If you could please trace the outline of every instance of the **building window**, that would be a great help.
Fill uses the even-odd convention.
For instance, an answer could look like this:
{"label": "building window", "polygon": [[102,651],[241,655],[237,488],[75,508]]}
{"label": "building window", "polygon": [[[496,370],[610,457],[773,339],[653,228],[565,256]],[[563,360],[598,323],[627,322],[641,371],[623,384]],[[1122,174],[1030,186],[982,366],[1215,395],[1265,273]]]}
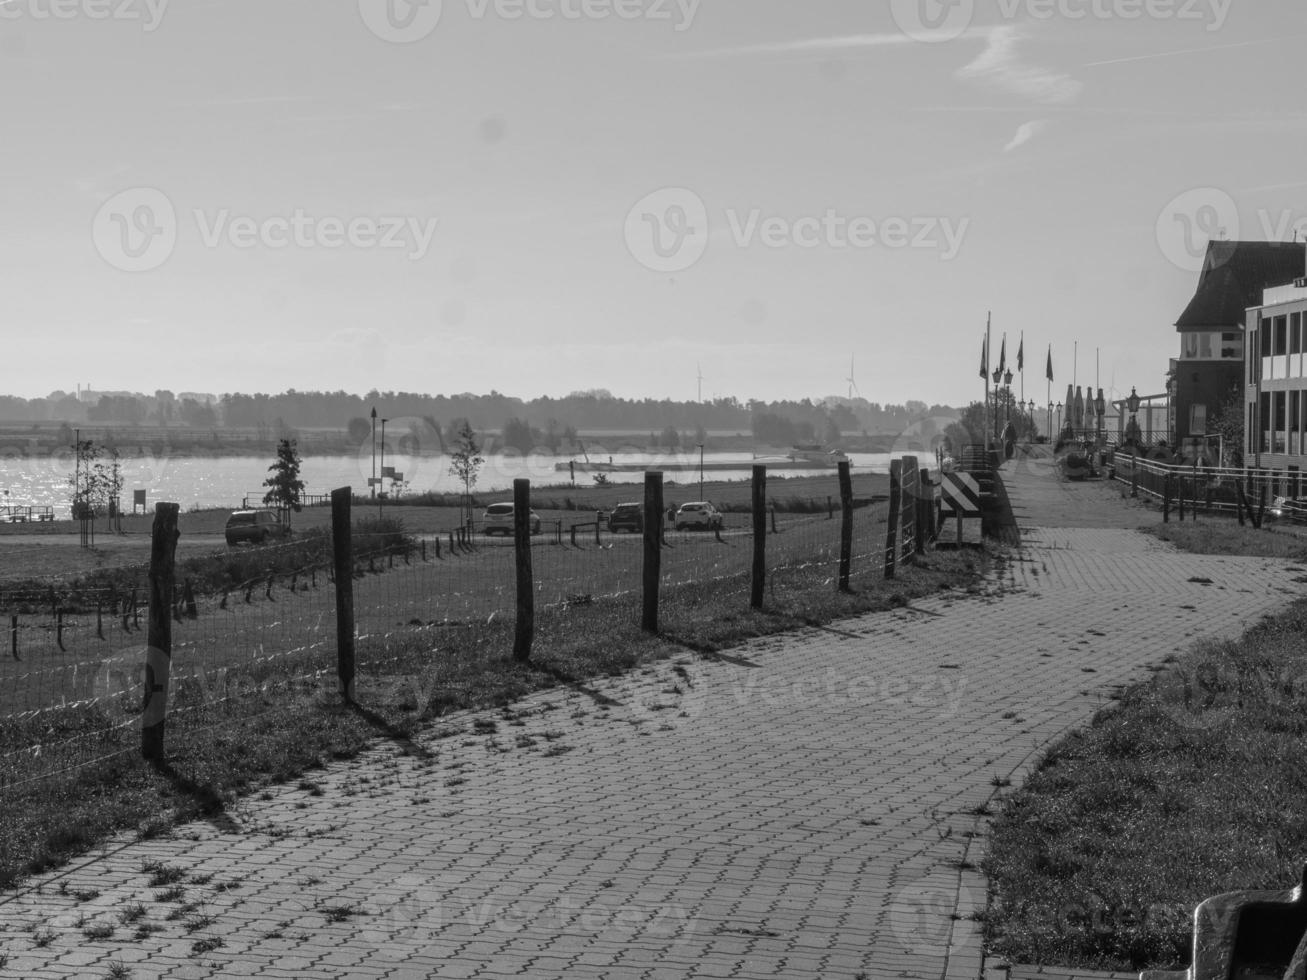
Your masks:
{"label": "building window", "polygon": [[1259,397],[1258,414],[1259,430],[1258,451],[1264,453],[1270,452],[1271,436],[1269,425],[1272,417],[1271,412],[1271,400],[1269,392],[1262,392]]}
{"label": "building window", "polygon": [[1260,351],[1261,357],[1268,357],[1272,356],[1271,341],[1272,343],[1272,331],[1270,321],[1263,320],[1260,332],[1261,340]]}
{"label": "building window", "polygon": [[1220,355],[1222,359],[1238,359],[1243,358],[1242,335],[1238,333],[1227,333],[1221,334],[1221,351]]}
{"label": "building window", "polygon": [[1259,341],[1260,331],[1253,330],[1249,338],[1248,350],[1254,355],[1248,358],[1248,369],[1247,374],[1249,383],[1254,383],[1260,380],[1261,374],[1261,358],[1255,355],[1259,349]]}
{"label": "building window", "polygon": [[1287,453],[1286,434],[1286,392],[1277,390],[1274,394],[1274,419],[1273,452],[1280,453]]}
{"label": "building window", "polygon": [[1288,450],[1290,454],[1297,455],[1301,453],[1301,419],[1300,415],[1301,405],[1301,391],[1294,390],[1289,393],[1289,416],[1288,423],[1289,433],[1288,438],[1289,446]]}
{"label": "building window", "polygon": [[1190,433],[1191,436],[1205,436],[1207,433],[1206,425],[1207,419],[1207,406],[1204,404],[1195,404],[1191,406]]}
{"label": "building window", "polygon": [[1287,325],[1287,316],[1279,316],[1274,319],[1274,348],[1271,356],[1281,356],[1287,354],[1288,350]]}
{"label": "building window", "polygon": [[1292,314],[1290,322],[1290,341],[1289,354],[1297,354],[1302,352],[1302,338],[1301,334],[1302,322],[1302,315],[1299,311]]}

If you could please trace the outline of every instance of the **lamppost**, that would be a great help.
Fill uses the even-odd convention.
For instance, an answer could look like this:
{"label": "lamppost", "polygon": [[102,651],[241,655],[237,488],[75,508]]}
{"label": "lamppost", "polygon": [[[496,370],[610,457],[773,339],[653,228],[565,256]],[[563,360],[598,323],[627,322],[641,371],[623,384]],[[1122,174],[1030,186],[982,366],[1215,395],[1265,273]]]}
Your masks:
{"label": "lamppost", "polygon": [[1010,369],[1005,372],[1004,381],[1005,385],[1004,389],[1005,405],[1005,421],[1010,424],[1011,418],[1012,401],[1011,394],[1011,383],[1013,379],[1013,375]]}
{"label": "lamppost", "polygon": [[383,490],[378,496],[378,517],[381,518],[384,506],[385,490],[384,491],[385,467],[384,461],[385,443],[385,426],[388,419],[381,417],[381,469],[383,485]]}
{"label": "lamppost", "polygon": [[372,436],[372,473],[369,483],[372,496],[375,500],[377,483],[376,476],[376,434],[377,412],[374,406],[371,410]]}
{"label": "lamppost", "polygon": [[1000,432],[999,425],[999,406],[1001,395],[1001,386],[1003,375],[1003,370],[1001,367],[996,369],[993,373],[994,389],[994,408],[993,431],[994,437],[997,442]]}
{"label": "lamppost", "polygon": [[1097,417],[1096,430],[1096,443],[1101,445],[1104,438],[1104,422],[1106,406],[1103,389],[1099,387],[1095,403],[1095,408]]}
{"label": "lamppost", "polygon": [[1058,440],[1061,440],[1062,425],[1063,405],[1060,401],[1056,403],[1056,405]]}
{"label": "lamppost", "polygon": [[704,465],[704,443],[699,443],[698,447],[700,451],[699,482],[699,500],[703,501]]}
{"label": "lamppost", "polygon": [[1052,438],[1053,424],[1054,403],[1050,400],[1047,405],[1046,416],[1046,426],[1048,435]]}
{"label": "lamppost", "polygon": [[1030,431],[1028,434],[1029,439],[1033,442],[1035,437],[1035,424],[1034,420],[1035,402],[1031,398],[1027,404],[1027,413]]}
{"label": "lamppost", "polygon": [[[1138,434],[1137,414],[1141,401],[1134,386],[1132,386],[1132,391],[1126,403],[1130,416],[1130,421],[1126,432],[1126,436],[1131,445],[1132,455],[1132,474],[1137,474]],[[1137,476],[1132,476],[1131,496],[1137,498]]]}

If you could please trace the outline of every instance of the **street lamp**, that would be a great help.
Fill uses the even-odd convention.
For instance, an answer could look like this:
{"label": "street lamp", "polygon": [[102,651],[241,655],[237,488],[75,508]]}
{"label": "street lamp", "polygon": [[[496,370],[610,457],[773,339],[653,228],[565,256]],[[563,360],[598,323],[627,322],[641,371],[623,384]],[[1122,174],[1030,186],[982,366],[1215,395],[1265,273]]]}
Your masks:
{"label": "street lamp", "polygon": [[384,505],[385,492],[384,490],[385,468],[384,460],[385,444],[385,426],[388,419],[381,417],[381,469],[383,490],[378,496],[378,517],[381,518]]}
{"label": "street lamp", "polygon": [[1060,401],[1056,403],[1058,437],[1059,441],[1061,438],[1062,424],[1063,404]]}
{"label": "street lamp", "polygon": [[1137,487],[1137,462],[1138,446],[1137,435],[1138,431],[1137,416],[1141,401],[1134,386],[1125,406],[1130,413],[1130,420],[1126,435],[1132,450],[1132,477],[1131,496],[1137,498],[1138,494]]}
{"label": "street lamp", "polygon": [[1106,406],[1103,389],[1099,387],[1095,402],[1095,406],[1097,418],[1096,433],[1096,441],[1102,443],[1104,432],[1104,421]]}
{"label": "street lamp", "polygon": [[1013,379],[1013,375],[1009,368],[1005,373],[1004,380],[1005,386],[1004,390],[1005,398],[1005,420],[1010,423],[1012,403],[1011,394],[1011,384]]}
{"label": "street lamp", "polygon": [[375,500],[376,494],[376,432],[377,412],[374,406],[371,410],[372,434],[372,472],[369,483],[372,495]]}

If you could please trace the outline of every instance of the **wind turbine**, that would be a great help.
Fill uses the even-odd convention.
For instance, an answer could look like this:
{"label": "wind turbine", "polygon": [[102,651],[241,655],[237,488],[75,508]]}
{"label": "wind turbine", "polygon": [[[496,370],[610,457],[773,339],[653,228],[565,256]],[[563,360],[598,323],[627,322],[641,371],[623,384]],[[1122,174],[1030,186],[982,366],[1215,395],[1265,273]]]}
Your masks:
{"label": "wind turbine", "polygon": [[849,386],[849,400],[852,401],[856,393],[860,398],[860,392],[857,387],[855,379],[855,355],[851,355],[850,375],[847,379]]}

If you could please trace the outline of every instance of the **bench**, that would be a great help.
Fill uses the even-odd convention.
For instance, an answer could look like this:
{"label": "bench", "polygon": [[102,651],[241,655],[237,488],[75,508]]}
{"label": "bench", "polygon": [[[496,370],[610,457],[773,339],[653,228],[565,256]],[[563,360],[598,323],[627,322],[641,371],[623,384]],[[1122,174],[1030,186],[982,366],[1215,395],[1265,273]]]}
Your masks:
{"label": "bench", "polygon": [[1305,867],[1302,883],[1292,889],[1280,891],[1234,891],[1210,898],[1198,905],[1194,915],[1193,965],[1187,971],[1144,971],[1140,980],[1307,980],[1307,871]]}

